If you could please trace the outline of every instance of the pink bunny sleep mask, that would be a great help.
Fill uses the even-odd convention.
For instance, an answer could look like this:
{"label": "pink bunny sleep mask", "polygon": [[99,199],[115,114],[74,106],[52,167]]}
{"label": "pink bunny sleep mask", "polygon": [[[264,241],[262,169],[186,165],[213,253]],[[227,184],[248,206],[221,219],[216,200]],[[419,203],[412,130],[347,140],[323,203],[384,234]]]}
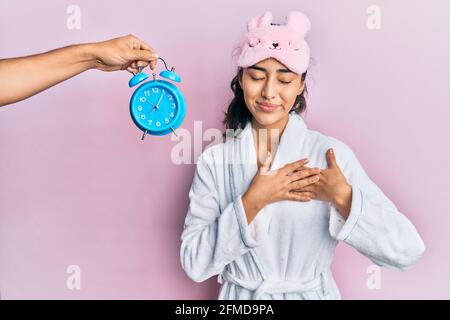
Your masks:
{"label": "pink bunny sleep mask", "polygon": [[304,73],[307,69],[309,65],[310,55],[310,49],[304,38],[311,27],[309,19],[302,13],[298,11],[292,11],[287,15],[285,24],[280,25],[276,24],[272,24],[273,17],[271,12],[267,11],[262,15],[254,17],[247,24],[247,32],[240,43],[240,52],[237,63],[239,67],[248,67],[268,58],[275,58],[295,73],[300,74]]}

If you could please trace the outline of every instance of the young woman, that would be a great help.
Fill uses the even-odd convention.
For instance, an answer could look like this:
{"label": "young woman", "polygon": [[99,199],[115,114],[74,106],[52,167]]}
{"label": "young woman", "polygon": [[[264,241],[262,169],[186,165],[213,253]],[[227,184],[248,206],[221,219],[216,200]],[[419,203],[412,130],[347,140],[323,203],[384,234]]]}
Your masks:
{"label": "young woman", "polygon": [[306,109],[305,92],[305,79],[310,58],[308,46],[304,38],[310,27],[309,19],[300,12],[290,12],[285,25],[272,24],[272,14],[267,12],[252,19],[248,25],[248,31],[241,42],[237,76],[231,81],[235,96],[228,109],[225,120],[226,129],[238,131],[230,139],[207,149],[199,159],[190,193],[190,204],[181,238],[181,263],[188,276],[195,281],[200,282],[218,274],[221,285],[219,299],[340,299],[341,296],[330,271],[334,250],[340,239],[350,245],[378,265],[403,270],[407,269],[423,255],[425,248],[424,243],[413,225],[369,178],[351,149],[339,140],[308,129],[299,114]]}

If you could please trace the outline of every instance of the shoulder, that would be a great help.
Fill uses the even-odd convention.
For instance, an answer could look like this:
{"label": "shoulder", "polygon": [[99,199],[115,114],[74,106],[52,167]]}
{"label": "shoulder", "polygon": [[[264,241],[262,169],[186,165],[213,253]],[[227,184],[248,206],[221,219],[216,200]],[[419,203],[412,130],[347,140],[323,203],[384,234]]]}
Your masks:
{"label": "shoulder", "polygon": [[216,142],[218,143],[213,143],[206,146],[201,154],[198,159],[197,163],[205,163],[212,164],[217,162],[222,156],[224,151],[225,145],[226,142]]}
{"label": "shoulder", "polygon": [[217,171],[222,169],[225,162],[225,153],[226,155],[225,149],[228,148],[231,142],[227,141],[223,142],[223,140],[221,141],[214,142],[204,147],[202,152],[199,156],[195,163],[198,170],[207,170],[211,172],[214,176],[217,172]]}
{"label": "shoulder", "polygon": [[206,183],[208,181],[214,181],[217,186],[217,181],[221,181],[226,173],[227,171],[227,162],[226,160],[227,148],[231,148],[232,145],[237,142],[233,138],[224,142],[221,141],[210,144],[204,148],[202,152],[196,161],[196,175],[202,180]]}

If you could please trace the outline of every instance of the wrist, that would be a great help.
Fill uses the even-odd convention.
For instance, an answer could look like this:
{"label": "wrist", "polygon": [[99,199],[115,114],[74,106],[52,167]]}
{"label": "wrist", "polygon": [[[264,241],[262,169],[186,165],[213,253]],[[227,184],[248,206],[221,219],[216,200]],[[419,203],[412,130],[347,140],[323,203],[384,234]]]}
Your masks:
{"label": "wrist", "polygon": [[92,69],[97,68],[98,62],[98,47],[96,43],[85,43],[87,44],[83,44],[79,45],[79,48],[82,61],[85,63],[87,69]]}
{"label": "wrist", "polygon": [[346,183],[346,185],[341,188],[339,188],[339,192],[333,197],[332,202],[332,203],[337,209],[344,217],[346,220],[348,216],[349,216],[351,207],[352,195],[352,187],[350,184]]}
{"label": "wrist", "polygon": [[261,201],[259,200],[250,193],[248,191],[242,195],[242,201],[247,218],[248,223],[250,224],[253,219],[255,218],[259,211],[260,211],[264,208],[265,204]]}

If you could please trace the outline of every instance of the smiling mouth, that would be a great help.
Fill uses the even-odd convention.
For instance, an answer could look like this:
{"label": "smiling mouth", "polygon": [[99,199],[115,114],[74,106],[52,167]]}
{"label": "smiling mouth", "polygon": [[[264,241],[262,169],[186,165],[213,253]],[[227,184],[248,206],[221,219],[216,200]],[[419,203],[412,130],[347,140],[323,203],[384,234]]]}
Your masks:
{"label": "smiling mouth", "polygon": [[265,112],[271,112],[275,110],[279,107],[281,107],[278,105],[262,103],[257,102],[257,105],[259,109]]}

